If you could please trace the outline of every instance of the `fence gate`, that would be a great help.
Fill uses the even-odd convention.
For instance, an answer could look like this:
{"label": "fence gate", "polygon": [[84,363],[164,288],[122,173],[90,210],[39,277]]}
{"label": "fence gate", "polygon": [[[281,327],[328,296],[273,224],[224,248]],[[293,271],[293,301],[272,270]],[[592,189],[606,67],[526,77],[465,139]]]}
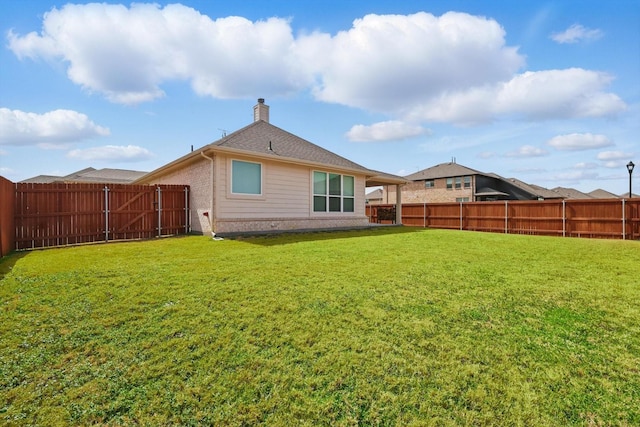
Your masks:
{"label": "fence gate", "polygon": [[103,241],[139,239],[174,234],[183,234],[189,232],[189,187],[181,185],[159,185],[155,186],[115,184],[66,184],[62,183],[42,184],[17,183],[15,195],[15,218],[16,240],[15,246],[16,250]]}

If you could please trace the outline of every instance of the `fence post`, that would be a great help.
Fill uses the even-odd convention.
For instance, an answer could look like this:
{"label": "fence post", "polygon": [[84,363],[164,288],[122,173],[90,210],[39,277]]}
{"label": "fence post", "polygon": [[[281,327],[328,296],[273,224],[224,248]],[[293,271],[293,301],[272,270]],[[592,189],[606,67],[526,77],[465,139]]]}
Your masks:
{"label": "fence post", "polygon": [[460,205],[460,230],[463,230],[463,203],[461,200]]}
{"label": "fence post", "polygon": [[158,199],[158,237],[161,237],[162,227],[161,223],[162,203],[161,196],[162,198],[162,191],[159,185],[156,188]]}
{"label": "fence post", "polygon": [[505,234],[508,234],[508,200],[505,200]]}
{"label": "fence post", "polygon": [[108,195],[109,193],[109,189],[107,185],[103,188],[105,200],[105,241],[108,242],[109,240],[109,199]]}
{"label": "fence post", "polygon": [[562,236],[565,237],[566,237],[566,202],[563,198],[562,203]]}
{"label": "fence post", "polygon": [[189,187],[184,187],[185,199],[185,234],[189,234],[189,224],[190,220],[189,215],[189,208],[188,199]]}
{"label": "fence post", "polygon": [[626,238],[626,213],[625,204],[625,200],[623,197],[622,202],[622,239],[625,240]]}
{"label": "fence post", "polygon": [[426,228],[426,203],[423,203],[423,228]]}

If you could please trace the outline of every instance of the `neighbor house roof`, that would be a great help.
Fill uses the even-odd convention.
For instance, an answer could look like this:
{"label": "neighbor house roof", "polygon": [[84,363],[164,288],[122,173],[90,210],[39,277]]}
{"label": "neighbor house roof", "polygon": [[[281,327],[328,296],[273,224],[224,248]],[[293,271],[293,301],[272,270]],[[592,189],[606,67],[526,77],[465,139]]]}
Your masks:
{"label": "neighbor house roof", "polygon": [[549,199],[558,199],[563,197],[558,193],[543,187],[533,184],[529,184],[515,178],[507,178],[509,179],[501,178],[520,188],[538,197],[546,200]]}
{"label": "neighbor house roof", "polygon": [[128,184],[146,174],[146,172],[140,171],[108,168],[98,169],[90,167],[72,173],[65,176],[61,176],[41,175],[20,181],[24,183],[52,183],[56,182],[73,183],[115,183]]}
{"label": "neighbor house roof", "polygon": [[587,194],[595,198],[601,199],[612,198],[619,198],[619,196],[617,195],[602,189],[597,189],[587,193]]}
{"label": "neighbor house roof", "polygon": [[449,162],[436,165],[404,177],[411,181],[418,181],[422,180],[443,178],[468,175],[488,175],[484,173],[453,162]]}
{"label": "neighbor house roof", "polygon": [[198,149],[140,178],[137,182],[149,182],[155,178],[191,162],[201,158],[202,154],[207,155],[218,152],[276,160],[284,162],[311,165],[318,167],[326,167],[363,174],[374,180],[370,183],[367,179],[367,185],[400,184],[407,182],[404,178],[393,175],[371,170],[325,149],[293,134],[277,127],[263,120],[258,120],[245,127],[226,136],[215,142]]}
{"label": "neighbor house roof", "polygon": [[581,192],[578,190],[571,188],[560,187],[556,187],[551,190],[558,194],[567,199],[593,199],[594,197],[588,194]]}

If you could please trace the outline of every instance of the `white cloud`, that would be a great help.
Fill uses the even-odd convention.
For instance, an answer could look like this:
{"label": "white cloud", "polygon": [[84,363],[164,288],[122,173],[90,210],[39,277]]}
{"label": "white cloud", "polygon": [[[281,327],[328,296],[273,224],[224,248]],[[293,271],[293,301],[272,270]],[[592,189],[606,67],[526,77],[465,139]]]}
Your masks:
{"label": "white cloud", "polygon": [[597,40],[603,36],[603,32],[598,29],[590,29],[578,24],[572,24],[569,28],[562,32],[552,34],[550,38],[556,42],[562,44],[570,44],[577,43],[584,40],[585,41]]}
{"label": "white cloud", "polygon": [[109,129],[97,125],[84,114],[74,111],[61,109],[41,114],[26,112],[4,108],[0,108],[0,145],[31,145],[38,144],[45,148],[50,148],[57,145],[63,145],[99,136],[109,135]]}
{"label": "white cloud", "polygon": [[538,157],[545,156],[549,153],[547,151],[541,148],[529,145],[525,145],[520,147],[516,151],[511,151],[505,154],[505,157],[523,158],[534,157]]}
{"label": "white cloud", "polygon": [[421,118],[433,121],[458,123],[464,125],[481,123],[512,115],[521,116],[531,120],[540,120],[558,118],[571,118],[612,116],[624,110],[627,106],[617,95],[603,92],[604,87],[610,83],[612,79],[608,74],[576,68],[571,69],[528,72],[517,75],[507,82],[456,92],[447,93],[428,101],[414,111],[415,119]]}
{"label": "white cloud", "polygon": [[256,94],[286,93],[301,89],[307,82],[292,57],[294,42],[289,22],[283,19],[273,18],[255,23],[241,17],[230,17],[213,20],[191,8],[178,4],[168,5],[163,8],[156,4],[134,4],[130,6],[91,3],[83,5],[68,4],[59,9],[53,9],[45,15],[41,35],[34,32],[21,36],[9,31],[9,48],[19,57],[58,59],[69,64],[68,73],[69,78],[89,91],[101,93],[114,103],[135,104],[164,96],[160,84],[170,80],[190,80],[195,93],[222,98],[252,96]]}
{"label": "white cloud", "polygon": [[69,79],[91,92],[97,92],[118,103],[133,104],[164,96],[162,85],[171,81],[189,81],[196,94],[221,98],[244,98],[257,96],[282,96],[310,90],[318,100],[383,113],[398,121],[417,123],[427,121],[471,125],[514,116],[531,120],[612,116],[627,108],[619,96],[605,91],[613,79],[607,74],[578,68],[524,72],[525,58],[516,47],[506,46],[505,31],[496,20],[451,11],[438,17],[424,12],[407,15],[368,15],[354,21],[351,28],[333,34],[314,32],[294,36],[289,20],[276,18],[253,22],[241,17],[210,18],[191,8],[177,4],[164,6],[134,3],[130,6],[103,4],[68,5],[45,14],[42,32],[23,35],[8,32],[8,46],[19,58],[52,59],[68,65]]}
{"label": "white cloud", "polygon": [[421,12],[411,15],[368,15],[361,19],[355,20],[351,29],[340,32],[334,37],[311,37],[301,41],[310,62],[313,58],[320,79],[314,91],[320,100],[380,111],[401,111],[407,106],[418,105],[426,98],[435,97],[447,91],[478,86],[506,79],[524,65],[524,57],[518,54],[517,48],[505,47],[504,30],[496,21],[462,13],[450,12],[438,17]]}
{"label": "white cloud", "polygon": [[129,145],[127,146],[118,146],[108,145],[106,146],[72,150],[67,153],[67,157],[75,159],[90,161],[111,161],[134,162],[148,159],[152,157],[152,153],[146,149],[138,146]]}
{"label": "white cloud", "polygon": [[597,159],[600,160],[621,160],[626,159],[633,156],[633,154],[620,151],[604,151],[599,153],[598,152]]}
{"label": "white cloud", "polygon": [[554,180],[565,181],[572,181],[570,182],[579,181],[585,179],[589,180],[598,178],[598,173],[594,172],[591,172],[583,170],[576,170],[572,171],[556,174],[553,178]]}
{"label": "white cloud", "polygon": [[585,133],[582,134],[578,133],[573,133],[571,134],[559,135],[552,138],[546,144],[560,150],[579,151],[605,147],[615,145],[604,135]]}
{"label": "white cloud", "polygon": [[574,169],[595,169],[599,166],[595,163],[591,162],[580,162],[575,165],[574,164]]}
{"label": "white cloud", "polygon": [[417,125],[414,125],[399,121],[384,121],[369,126],[363,125],[354,125],[346,134],[347,138],[352,141],[364,142],[369,141],[381,141],[400,140],[430,133],[429,130]]}
{"label": "white cloud", "polygon": [[603,167],[614,169],[623,169],[631,158],[633,157],[633,153],[618,151],[604,151],[597,154],[597,159],[601,161]]}

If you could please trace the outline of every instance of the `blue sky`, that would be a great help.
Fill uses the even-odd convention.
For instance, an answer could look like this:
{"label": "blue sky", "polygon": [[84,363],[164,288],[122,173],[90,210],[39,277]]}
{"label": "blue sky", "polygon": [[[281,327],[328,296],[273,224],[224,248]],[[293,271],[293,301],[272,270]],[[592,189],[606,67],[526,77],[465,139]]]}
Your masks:
{"label": "blue sky", "polygon": [[31,0],[0,2],[0,27],[3,39],[0,55],[0,175],[16,182],[39,174],[64,175],[86,167],[152,170],[202,146],[251,123],[253,106],[261,96],[270,107],[271,123],[369,168],[404,175],[454,159],[465,166],[547,187],[571,187],[587,192],[600,188],[619,194],[628,191],[627,162],[639,164],[634,174],[634,193],[640,185],[640,0],[588,1],[364,1],[184,1],[180,3],[73,3]]}

